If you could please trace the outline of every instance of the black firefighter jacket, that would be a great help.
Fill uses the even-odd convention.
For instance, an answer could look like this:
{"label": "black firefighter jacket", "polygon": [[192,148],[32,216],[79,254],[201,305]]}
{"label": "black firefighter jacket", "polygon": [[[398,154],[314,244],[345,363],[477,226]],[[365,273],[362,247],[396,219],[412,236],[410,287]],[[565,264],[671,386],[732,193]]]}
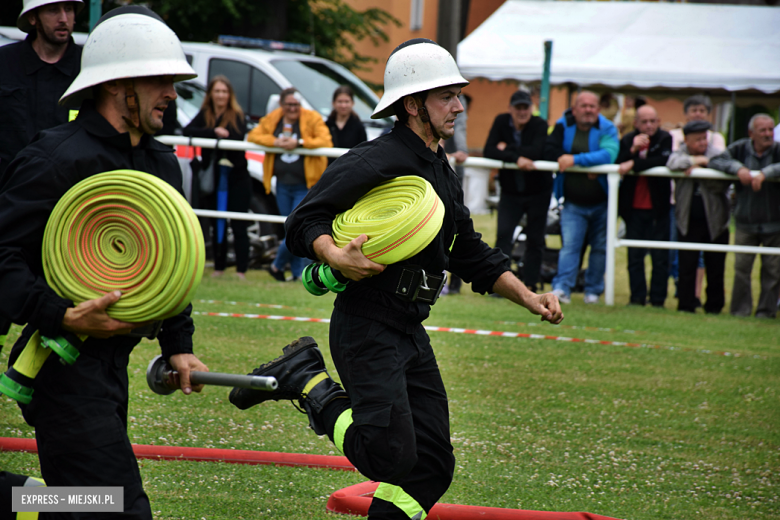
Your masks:
{"label": "black firefighter jacket", "polygon": [[402,265],[418,265],[428,273],[438,275],[447,269],[472,284],[473,291],[483,293],[490,291],[501,274],[510,270],[508,258],[497,249],[491,249],[474,229],[468,209],[464,206],[462,188],[441,147],[434,154],[409,127],[397,122],[391,132],[372,141],[358,145],[333,163],[286,221],[287,247],[296,255],[317,259],[311,245],[315,239],[324,234],[332,235],[332,223],[336,215],[351,208],[358,199],[380,183],[401,176],[416,175],[430,182],[446,208],[441,230],[431,243],[414,257],[388,267],[382,274],[350,284],[336,299],[335,308],[345,313],[369,318],[408,332],[428,317],[430,305],[402,300],[391,293],[390,288],[397,279]]}
{"label": "black firefighter jacket", "polygon": [[30,36],[23,41],[0,47],[0,175],[5,170],[19,151],[30,143],[38,132],[68,122],[69,110],[58,105],[59,99],[79,73],[82,49],[71,40],[63,56],[57,63],[49,64],[41,60],[33,48]]}
{"label": "black firefighter jacket", "polygon": [[[640,152],[632,154],[630,150],[634,137],[640,133],[636,130],[624,135],[620,142],[620,148],[616,164],[630,160],[634,160],[633,172],[640,172],[658,166],[665,166],[672,152],[672,139],[670,134],[659,128],[650,139],[650,144],[645,158],[640,157]],[[670,209],[671,183],[669,177],[653,177],[647,176],[647,180],[650,193],[653,213],[658,216],[668,215]],[[619,191],[619,214],[625,219],[627,215],[631,213],[638,176],[629,174],[622,179]]]}
{"label": "black firefighter jacket", "polygon": [[[19,324],[29,324],[22,337],[28,337],[35,330],[53,338],[61,333],[61,323],[66,310],[74,303],[60,297],[48,286],[43,273],[41,248],[47,219],[58,201],[69,189],[80,181],[93,175],[118,169],[134,169],[152,174],[182,191],[181,171],[171,149],[145,135],[138,146],[132,148],[129,133],[120,134],[95,110],[91,101],[86,101],[75,121],[41,132],[31,144],[20,152],[0,179],[0,314]],[[179,353],[191,353],[194,328],[189,305],[182,313],[164,321],[159,337],[164,357]],[[116,336],[109,339],[88,338],[81,350],[105,350],[109,348],[120,349],[125,356],[140,340],[134,337]]]}

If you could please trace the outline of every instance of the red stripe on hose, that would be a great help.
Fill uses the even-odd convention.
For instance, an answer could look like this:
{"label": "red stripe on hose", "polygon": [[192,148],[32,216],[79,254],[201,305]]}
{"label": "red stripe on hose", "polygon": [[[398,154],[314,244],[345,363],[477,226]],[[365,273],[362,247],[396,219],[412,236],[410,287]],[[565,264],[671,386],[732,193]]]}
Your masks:
{"label": "red stripe on hose", "polygon": [[421,221],[409,232],[391,244],[376,252],[367,256],[368,259],[373,259],[386,253],[396,248],[411,238],[428,223],[435,213],[435,211],[438,206],[438,197],[435,198],[434,204],[422,221]]}

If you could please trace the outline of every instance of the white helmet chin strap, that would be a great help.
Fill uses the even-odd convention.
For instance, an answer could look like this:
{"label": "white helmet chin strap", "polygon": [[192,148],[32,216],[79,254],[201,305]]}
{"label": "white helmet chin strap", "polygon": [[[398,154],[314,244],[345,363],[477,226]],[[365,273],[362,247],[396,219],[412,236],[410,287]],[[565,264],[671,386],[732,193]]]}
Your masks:
{"label": "white helmet chin strap", "polygon": [[134,90],[134,79],[127,79],[123,81],[125,88],[125,102],[130,114],[130,118],[123,115],[122,118],[131,128],[140,129],[140,109],[138,97]]}
{"label": "white helmet chin strap", "polygon": [[429,114],[427,109],[419,96],[415,95],[413,97],[418,105],[418,113],[425,129],[426,135],[426,147],[430,147],[432,142],[441,140],[441,137],[431,123]]}

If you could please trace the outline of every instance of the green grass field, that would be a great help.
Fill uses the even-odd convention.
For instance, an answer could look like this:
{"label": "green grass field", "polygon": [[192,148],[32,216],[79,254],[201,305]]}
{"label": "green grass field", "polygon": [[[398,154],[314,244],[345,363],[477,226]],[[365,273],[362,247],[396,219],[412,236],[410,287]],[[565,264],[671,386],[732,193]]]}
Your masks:
{"label": "green grass field", "polygon": [[[644,345],[636,347],[542,339],[509,338],[435,332],[430,335],[450,398],[451,432],[457,463],[454,482],[441,502],[534,510],[585,511],[626,519],[780,519],[780,325],[777,321],[675,313],[676,301],[670,295],[666,309],[629,307],[624,249],[618,252],[617,306],[584,305],[580,294],[565,309],[563,325],[541,324],[524,310],[506,301],[466,292],[439,300],[425,325],[519,332]],[[355,472],[280,467],[139,460],[156,519],[334,518],[325,511],[326,498],[338,489],[367,480]],[[148,361],[160,351],[155,343],[143,342],[131,355],[130,441],[137,443],[337,455],[327,438],[319,438],[308,429],[306,418],[287,403],[268,403],[243,412],[229,405],[226,388],[208,387],[198,396],[157,396],[147,388],[144,376]],[[298,336],[314,335],[327,355],[327,324],[196,316],[196,353],[213,371],[243,373],[278,355],[285,344]],[[297,284],[280,284],[263,272],[250,272],[246,284],[229,274],[221,279],[205,278],[194,303],[195,311],[268,314],[328,318],[333,295],[315,298]],[[0,437],[35,437],[11,399],[0,398]],[[39,476],[36,455],[2,452],[0,469]],[[212,300],[283,305],[280,309],[202,302]],[[494,221],[488,216],[476,219],[490,240],[494,235]],[[0,362],[5,367],[9,348],[0,353]]]}

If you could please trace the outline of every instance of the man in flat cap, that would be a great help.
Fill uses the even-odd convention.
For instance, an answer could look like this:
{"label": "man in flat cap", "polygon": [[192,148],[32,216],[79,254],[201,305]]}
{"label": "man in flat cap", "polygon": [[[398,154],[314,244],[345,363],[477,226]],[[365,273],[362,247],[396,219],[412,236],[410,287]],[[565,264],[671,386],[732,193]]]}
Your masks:
{"label": "man in flat cap", "polygon": [[[730,216],[726,192],[730,182],[717,180],[685,178],[676,180],[675,195],[676,202],[675,213],[680,242],[728,244],[729,238],[728,224]],[[684,140],[679,149],[672,153],[666,165],[670,170],[683,170],[688,177],[694,168],[703,168],[708,166],[711,158],[717,155],[718,151],[708,139],[709,122],[699,120],[687,123],[683,129]],[[704,251],[707,281],[707,298],[703,306],[706,313],[719,314],[725,303],[724,281],[725,253]],[[678,311],[695,313],[696,305],[695,289],[697,268],[700,251],[679,250]]]}

